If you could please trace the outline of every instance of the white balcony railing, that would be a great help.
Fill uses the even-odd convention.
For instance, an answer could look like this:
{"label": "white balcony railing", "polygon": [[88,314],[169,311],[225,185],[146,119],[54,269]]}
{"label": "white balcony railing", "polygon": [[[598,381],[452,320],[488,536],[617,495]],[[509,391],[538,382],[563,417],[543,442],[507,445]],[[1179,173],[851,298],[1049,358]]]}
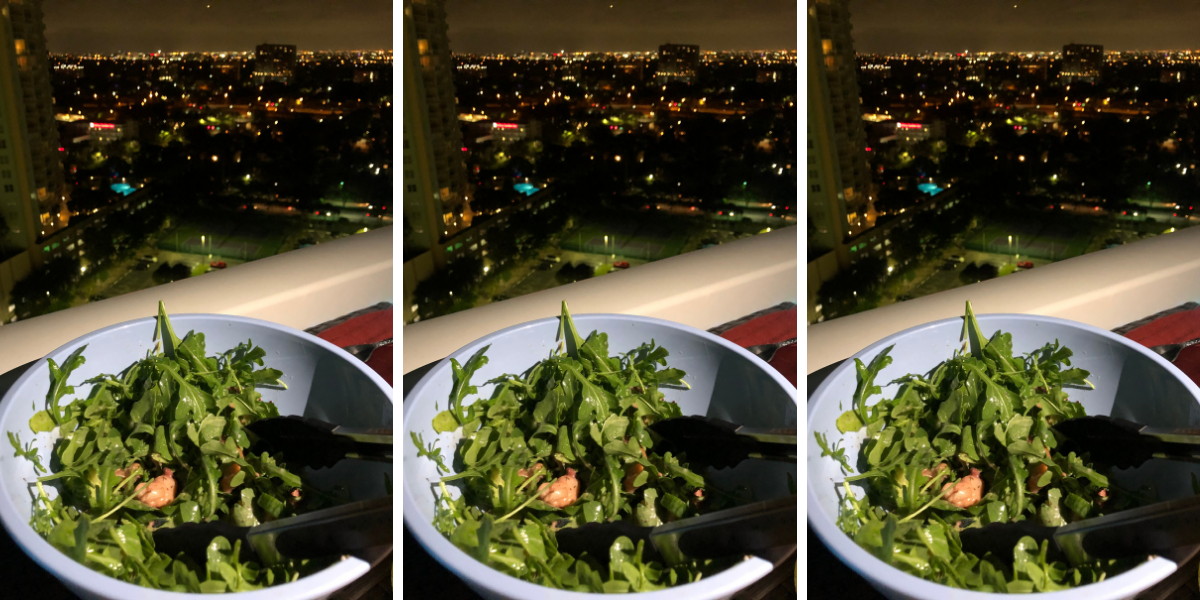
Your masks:
{"label": "white balcony railing", "polygon": [[798,227],[788,227],[776,231],[654,262],[623,271],[404,326],[403,331],[404,373],[443,358],[459,348],[489,333],[520,323],[558,315],[561,301],[566,301],[574,314],[603,312],[648,316],[670,320],[702,329],[710,328],[786,301],[796,302],[799,259]]}
{"label": "white balcony railing", "polygon": [[240,265],[235,267],[33,318],[0,327],[0,374],[43,356],[68,341],[102,327],[156,314],[158,300],[162,300],[171,313],[215,313],[253,317],[301,329],[307,328],[378,303],[393,300],[393,229],[387,227]]}
{"label": "white balcony railing", "polygon": [[1123,246],[1085,255],[992,280],[812,325],[807,330],[807,373],[812,372],[848,357],[886,336],[923,323],[962,315],[966,301],[970,301],[976,313],[1013,313],[1036,314],[1074,320],[1105,329],[1112,329],[1187,302],[1200,300],[1200,230],[1199,226]]}

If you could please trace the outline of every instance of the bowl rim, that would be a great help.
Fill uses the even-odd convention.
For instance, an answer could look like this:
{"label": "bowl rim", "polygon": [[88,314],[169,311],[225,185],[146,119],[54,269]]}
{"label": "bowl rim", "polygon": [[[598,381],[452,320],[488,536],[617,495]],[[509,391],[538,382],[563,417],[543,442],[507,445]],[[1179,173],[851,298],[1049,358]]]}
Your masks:
{"label": "bowl rim", "polygon": [[[806,502],[813,510],[808,511],[807,518],[810,528],[840,561],[874,586],[879,586],[917,598],[951,598],[969,600],[986,600],[1001,594],[959,589],[922,579],[887,564],[858,545],[847,535],[820,509],[811,478],[813,471],[809,470]],[[1173,573],[1180,565],[1169,558],[1158,556],[1114,577],[1095,583],[1059,591],[1034,593],[1047,600],[1100,600],[1131,597],[1152,586]],[[1144,346],[1125,337],[1081,322],[1056,317],[1016,313],[986,313],[975,315],[981,326],[987,321],[1014,320],[1057,324],[1095,334],[1129,348],[1157,363],[1187,388],[1200,405],[1200,387],[1175,366]],[[835,376],[854,367],[854,360],[872,356],[898,339],[916,332],[951,324],[962,325],[963,315],[924,323],[899,331],[871,344],[843,361],[823,381],[811,395],[818,400],[807,404],[806,439],[813,435],[811,417],[823,401],[833,401],[824,397]],[[819,456],[810,456],[807,460],[820,460]]]}
{"label": "bowl rim", "polygon": [[[153,599],[158,598],[196,598],[210,595],[158,590],[125,582],[86,567],[60,552],[23,521],[7,494],[0,494],[0,523],[27,556],[65,585],[99,596],[117,596]],[[295,581],[247,592],[230,592],[216,596],[238,600],[266,600],[283,597],[305,600],[330,595],[368,572],[371,565],[357,558],[351,557]],[[273,322],[244,316],[213,313],[179,313],[170,315],[173,324],[183,320],[210,320],[265,327],[306,341],[333,352],[352,365],[381,389],[394,407],[393,389],[378,373],[337,346],[310,333]],[[116,323],[82,335],[60,346],[33,362],[0,398],[0,430],[6,423],[16,400],[15,394],[30,378],[48,373],[47,359],[69,352],[84,344],[90,344],[114,331],[137,327],[157,320],[157,315]],[[318,580],[313,579],[324,573],[328,573]]]}
{"label": "bowl rim", "polygon": [[[524,581],[493,568],[467,555],[451,543],[428,522],[415,516],[420,514],[412,488],[404,485],[404,523],[418,543],[439,563],[472,587],[481,588],[499,596],[556,599],[575,599],[600,597],[607,595],[556,589]],[[774,567],[770,562],[758,557],[752,557],[704,580],[661,590],[626,595],[647,600],[674,600],[684,597],[702,600],[729,596],[767,575]],[[782,374],[740,346],[709,332],[664,319],[616,313],[582,313],[571,315],[573,322],[609,319],[662,326],[695,335],[724,347],[754,362],[790,395],[793,402],[799,404],[796,389]],[[473,341],[452,352],[430,369],[408,393],[416,399],[435,378],[446,374],[450,359],[474,352],[479,348],[513,332],[559,322],[560,315],[520,323],[494,332]],[[403,427],[406,435],[409,431],[409,418],[415,411],[405,410]]]}

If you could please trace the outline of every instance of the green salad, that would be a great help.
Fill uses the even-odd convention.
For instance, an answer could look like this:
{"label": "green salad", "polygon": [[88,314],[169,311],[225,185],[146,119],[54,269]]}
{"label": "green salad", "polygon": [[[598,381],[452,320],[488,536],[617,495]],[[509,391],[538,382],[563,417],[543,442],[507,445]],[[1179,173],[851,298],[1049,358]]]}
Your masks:
{"label": "green salad", "polygon": [[[1054,342],[1024,356],[1014,356],[1011,335],[998,331],[989,339],[984,337],[968,302],[966,309],[964,348],[925,375],[906,375],[891,383],[900,384],[896,396],[868,406],[868,399],[882,391],[874,379],[891,361],[889,346],[867,364],[855,359],[858,381],[850,409],[836,420],[838,431],[866,434],[855,462],[859,472],[841,481],[842,501],[837,523],[857,544],[892,566],[918,577],[957,588],[1006,593],[1054,591],[1096,582],[1145,560],[1106,560],[1079,566],[1047,560],[1047,541],[1040,548],[1031,536],[1021,539],[1010,556],[976,555],[962,551],[959,533],[963,527],[977,527],[996,522],[1031,521],[1052,527],[1145,503],[1148,493],[1121,489],[1093,467],[1088,456],[1061,452],[1053,427],[1059,421],[1086,416],[1082,405],[1069,399],[1067,389],[1090,387],[1087,371],[1070,367],[1071,350]],[[855,472],[842,447],[830,446],[825,434],[815,434],[823,455],[838,461],[844,474]],[[861,486],[866,492],[860,500],[850,487]]]}
{"label": "green salad", "polygon": [[[486,383],[496,384],[490,397],[466,403],[477,390],[469,380],[488,361],[485,346],[463,365],[452,359],[453,385],[447,408],[436,416],[432,427],[440,433],[460,431],[463,435],[447,464],[435,442],[426,446],[421,434],[411,433],[420,455],[429,457],[443,476],[437,484],[436,528],[461,550],[495,569],[527,581],[559,589],[598,593],[643,592],[688,583],[732,565],[735,560],[702,560],[670,567],[643,559],[643,541],[635,545],[626,537],[618,538],[610,549],[607,566],[585,553],[575,557],[558,551],[555,531],[588,523],[625,520],[649,527],[746,502],[741,492],[717,490],[680,457],[655,451],[655,435],[647,427],[658,420],[683,416],[675,402],[666,401],[660,387],[686,387],[683,371],[666,367],[667,350],[650,341],[625,354],[611,357],[606,334],[593,332],[584,339],[579,335],[564,302],[560,321],[558,350],[520,375],[503,375]],[[457,487],[461,494],[453,498],[448,487]]]}
{"label": "green salad", "polygon": [[[85,345],[60,365],[48,358],[52,382],[45,407],[28,422],[34,434],[58,431],[48,463],[44,463],[32,443],[22,447],[19,433],[7,432],[16,453],[33,462],[36,472],[48,474],[37,479],[31,526],[57,549],[95,571],[144,587],[180,592],[213,593],[253,590],[290,581],[328,565],[327,561],[297,560],[269,567],[239,560],[240,544],[218,536],[208,547],[206,564],[198,564],[183,554],[174,557],[154,551],[153,529],[221,519],[242,527],[343,503],[348,499],[310,487],[275,456],[249,452],[254,436],[243,427],[252,422],[280,415],[273,404],[262,400],[257,386],[283,386],[280,371],[263,367],[264,350],[249,341],[219,355],[207,356],[203,333],[192,332],[178,339],[161,302],[155,336],[162,346],[116,375],[101,375],[83,382],[92,386],[89,396],[69,401],[75,391],[68,378],[85,362]],[[53,486],[59,492],[52,500],[46,488]]]}

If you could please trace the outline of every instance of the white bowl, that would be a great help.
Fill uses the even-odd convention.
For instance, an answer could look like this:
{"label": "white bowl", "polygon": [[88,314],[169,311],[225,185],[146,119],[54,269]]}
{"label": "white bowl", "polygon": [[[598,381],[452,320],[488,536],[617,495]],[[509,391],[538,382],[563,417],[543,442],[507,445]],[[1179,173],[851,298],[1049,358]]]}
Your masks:
{"label": "white bowl", "polygon": [[[260,389],[264,400],[274,402],[281,415],[301,415],[351,427],[392,427],[392,391],[389,385],[366,365],[330,343],[309,334],[266,321],[235,316],[204,314],[171,315],[172,328],[182,337],[188,330],[204,333],[208,355],[224,352],[249,339],[266,351],[265,366],[281,370],[288,390]],[[29,556],[79,596],[88,599],[119,600],[168,600],[201,596],[154,590],[117,580],[79,564],[49,544],[29,525],[37,475],[30,462],[10,451],[0,453],[0,520],[8,533]],[[75,350],[86,344],[85,364],[70,375],[69,381],[76,389],[75,397],[86,397],[92,386],[80,383],[101,373],[120,373],[154,348],[155,318],[146,318],[107,327],[75,339],[47,355],[59,364]],[[33,435],[27,423],[34,413],[44,407],[50,379],[45,358],[32,365],[0,400],[0,431],[19,433],[23,445],[32,440],[46,466],[58,431]],[[297,581],[252,592],[231,593],[218,596],[232,600],[315,600],[325,598],[367,572],[371,566],[363,560],[351,557]],[[360,499],[385,496],[384,474],[391,478],[392,464],[346,460],[329,469],[303,472],[314,485],[325,487],[344,484]],[[53,497],[58,492],[49,484],[46,491]]]}
{"label": "white bowl", "polygon": [[[522,373],[555,350],[559,319],[554,317],[517,325],[494,333],[465,346],[434,367],[415,385],[405,403],[404,426],[404,523],[428,553],[485,598],[511,600],[572,600],[606,595],[563,591],[530,583],[497,571],[462,552],[433,527],[435,492],[440,477],[432,461],[418,456],[409,432],[418,432],[427,445],[436,440],[445,457],[452,454],[462,432],[437,434],[431,425],[438,408],[446,406],[452,383],[450,357],[463,363],[479,349],[489,345],[488,364],[471,378],[479,390],[475,397],[489,398],[494,386],[483,383],[505,373]],[[612,314],[573,315],[573,319],[582,337],[595,330],[608,335],[610,355],[631,350],[652,339],[670,352],[667,365],[686,371],[690,390],[662,390],[668,400],[677,402],[684,415],[703,415],[754,427],[795,427],[797,417],[796,390],[781,374],[742,348],[710,333],[668,321],[644,317]],[[647,600],[714,600],[731,596],[773,570],[771,562],[753,557],[702,581],[635,596]],[[711,480],[725,487],[738,482],[753,487],[762,500],[792,495],[787,488],[787,473],[795,477],[795,464],[747,460],[736,467],[713,472]]]}
{"label": "white bowl", "polygon": [[[808,402],[807,455],[808,480],[807,503],[809,524],[830,551],[889,598],[924,600],[979,600],[1010,596],[955,589],[915,577],[891,566],[867,552],[837,527],[838,501],[835,488],[845,477],[833,459],[822,456],[813,434],[819,432],[826,434],[831,445],[839,439],[852,464],[856,461],[864,431],[840,434],[835,425],[836,418],[850,406],[857,380],[853,357],[866,363],[890,345],[893,362],[875,378],[883,393],[872,398],[870,404],[895,395],[899,385],[884,385],[908,373],[928,373],[961,346],[962,318],[951,318],[921,325],[884,338],[842,363],[820,385]],[[1095,390],[1069,390],[1070,399],[1083,403],[1089,415],[1109,415],[1153,426],[1181,427],[1200,423],[1200,388],[1174,366],[1141,345],[1113,333],[1073,321],[1033,315],[993,314],[976,316],[983,334],[989,338],[997,330],[1012,334],[1014,355],[1030,352],[1056,340],[1073,351],[1072,366],[1088,370]],[[1176,571],[1177,562],[1160,556],[1105,581],[1063,591],[1038,594],[1043,600],[1113,600],[1131,598]],[[1108,474],[1125,487],[1153,484],[1163,499],[1192,497],[1189,473],[1200,475],[1200,465],[1153,459],[1138,468]],[[852,488],[860,498],[863,488]]]}

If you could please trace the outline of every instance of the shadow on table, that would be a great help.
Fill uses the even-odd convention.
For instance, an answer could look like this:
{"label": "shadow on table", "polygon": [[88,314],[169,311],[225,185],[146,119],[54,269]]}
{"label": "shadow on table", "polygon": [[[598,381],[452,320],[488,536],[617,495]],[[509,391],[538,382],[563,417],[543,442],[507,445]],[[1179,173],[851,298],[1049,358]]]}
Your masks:
{"label": "shadow on table", "polygon": [[[832,553],[812,530],[806,526],[807,534],[807,588],[809,596],[815,598],[852,598],[864,600],[875,600],[884,598],[860,576],[847,566]],[[807,375],[807,397],[811,398],[817,387],[844,361],[839,361]]]}
{"label": "shadow on table", "polygon": [[[4,582],[5,590],[2,596],[16,598],[37,598],[45,600],[72,599],[76,597],[24,552],[9,534],[0,535],[0,557],[5,557],[0,562],[0,581]],[[37,362],[32,361],[0,375],[0,396],[3,396],[22,374]],[[3,440],[5,449],[11,448],[7,440]]]}

